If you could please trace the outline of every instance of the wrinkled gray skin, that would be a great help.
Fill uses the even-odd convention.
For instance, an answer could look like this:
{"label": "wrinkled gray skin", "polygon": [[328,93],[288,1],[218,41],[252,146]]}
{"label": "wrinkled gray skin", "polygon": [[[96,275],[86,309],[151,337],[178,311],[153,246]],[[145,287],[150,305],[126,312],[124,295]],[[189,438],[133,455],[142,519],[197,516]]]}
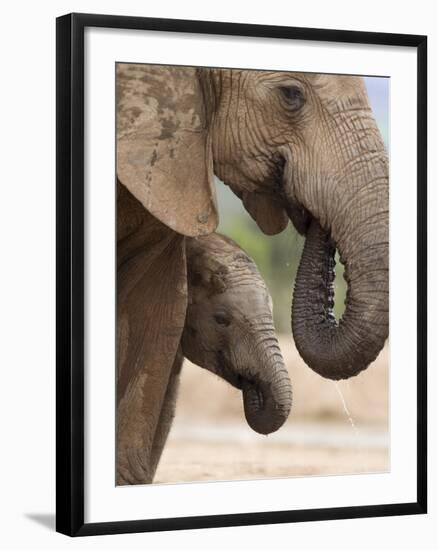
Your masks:
{"label": "wrinkled gray skin", "polygon": [[261,434],[269,434],[279,429],[287,419],[292,405],[292,390],[289,376],[282,357],[274,330],[272,315],[272,300],[254,262],[235,242],[220,234],[214,233],[203,237],[187,239],[186,247],[188,274],[188,309],[180,349],[174,364],[154,442],[152,457],[152,472],[156,470],[174,415],[180,371],[184,356],[197,365],[210,371],[242,391],[245,417],[252,429]]}
{"label": "wrinkled gray skin", "polygon": [[[160,174],[175,174],[175,168],[195,170],[198,157],[204,168],[211,162],[214,173],[234,191],[265,233],[274,234],[285,229],[289,218],[301,233],[308,237],[296,285],[292,321],[294,337],[301,355],[311,367],[325,377],[337,379],[353,376],[368,366],[382,348],[388,334],[388,164],[387,154],[370,108],[363,79],[359,77],[300,73],[218,69],[180,70],[153,74],[148,67],[141,83],[147,82],[151,95],[157,92],[160,77],[165,78],[166,86],[158,100],[158,112],[163,118],[159,139],[145,153],[144,140],[140,152],[132,153],[133,144],[137,139],[132,133],[126,134],[126,146],[130,148],[129,163],[122,154],[121,166],[128,166],[125,179],[139,181],[133,174],[145,154],[150,154],[153,165],[146,181],[151,183],[134,190],[154,215],[168,218],[170,211],[177,231],[196,233],[202,231],[179,215],[178,206],[166,198],[166,212],[162,212],[164,202],[155,203],[153,189],[163,188],[153,169]],[[345,266],[348,289],[345,314],[338,325],[332,314],[332,258],[336,247]],[[142,112],[138,103],[127,113],[125,125],[132,129],[132,118],[141,128]],[[203,195],[203,211],[194,218],[199,226],[215,217]],[[191,99],[186,89],[182,97],[174,97],[191,78],[196,99]],[[185,145],[176,161],[179,147],[162,145],[169,139]],[[182,118],[173,117],[172,110],[179,100]],[[188,149],[192,152],[190,163],[186,163]],[[203,94],[196,95],[196,82]],[[136,75],[134,68],[126,78]],[[198,206],[191,200],[189,208]],[[194,132],[187,132],[194,123]]]}
{"label": "wrinkled gray skin", "polygon": [[[218,221],[213,174],[219,177],[239,198],[265,234],[277,234],[291,221],[307,239],[296,281],[292,314],[292,328],[296,346],[307,364],[324,377],[335,379],[349,378],[361,372],[376,358],[388,335],[388,213],[389,209],[388,158],[369,105],[362,77],[301,73],[117,64],[117,170],[120,183],[138,201],[134,209],[123,192],[118,199],[118,341],[119,357],[117,461],[119,483],[139,483],[148,478],[151,443],[158,428],[161,409],[182,334],[187,307],[187,269],[185,251],[185,239],[215,232]],[[335,248],[344,264],[348,288],[345,313],[338,324],[334,319],[332,282]]]}
{"label": "wrinkled gray skin", "polygon": [[[384,345],[388,332],[388,165],[387,154],[370,108],[363,79],[347,76],[312,74],[213,70],[199,75],[213,107],[211,114],[213,154],[215,173],[232,188],[265,232],[274,233],[281,229],[289,217],[300,232],[306,236],[306,243],[296,281],[292,314],[292,329],[297,348],[308,365],[322,376],[335,380],[355,376],[372,362]],[[338,324],[333,315],[334,254],[337,248],[345,268],[345,277],[348,284],[345,313]]]}
{"label": "wrinkled gray skin", "polygon": [[272,315],[272,301],[265,284],[251,258],[230,239],[214,233],[208,236],[189,240],[187,244],[188,280],[189,302],[182,340],[183,355],[196,364],[216,374],[237,388],[242,390],[245,414],[248,423],[257,433],[268,434],[279,429],[288,417],[292,401],[291,385],[274,330]]}

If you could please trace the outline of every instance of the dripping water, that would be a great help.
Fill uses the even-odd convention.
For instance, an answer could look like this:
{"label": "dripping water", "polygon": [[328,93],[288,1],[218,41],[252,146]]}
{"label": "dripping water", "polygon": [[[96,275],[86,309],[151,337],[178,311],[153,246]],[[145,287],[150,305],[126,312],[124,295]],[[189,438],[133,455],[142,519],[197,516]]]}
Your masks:
{"label": "dripping water", "polygon": [[359,431],[348,408],[344,397],[340,387],[337,381],[332,381],[335,386],[336,390],[341,402],[344,411],[353,430],[357,438],[359,435]]}

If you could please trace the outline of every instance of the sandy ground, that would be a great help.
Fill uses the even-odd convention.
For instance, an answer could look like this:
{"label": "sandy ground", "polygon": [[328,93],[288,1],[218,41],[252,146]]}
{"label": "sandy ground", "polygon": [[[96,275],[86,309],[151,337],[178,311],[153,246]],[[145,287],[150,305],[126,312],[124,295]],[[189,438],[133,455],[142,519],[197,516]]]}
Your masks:
{"label": "sandy ground", "polygon": [[388,468],[388,457],[386,449],[366,449],[359,451],[352,449],[312,447],[293,445],[281,445],[273,443],[257,445],[220,442],[209,442],[173,440],[167,449],[154,482],[161,483],[175,483],[188,481],[239,480],[251,479],[280,478],[295,476],[364,473],[385,472]]}
{"label": "sandy ground", "polygon": [[274,477],[380,472],[389,471],[388,422],[388,350],[384,349],[373,365],[355,378],[337,383],[323,379],[314,373],[302,362],[289,337],[284,336],[279,339],[293,385],[294,401],[291,415],[285,425],[277,432],[268,436],[261,436],[252,431],[245,422],[240,392],[210,373],[187,362],[183,368],[175,420],[156,475],[156,483],[193,481],[251,479]]}

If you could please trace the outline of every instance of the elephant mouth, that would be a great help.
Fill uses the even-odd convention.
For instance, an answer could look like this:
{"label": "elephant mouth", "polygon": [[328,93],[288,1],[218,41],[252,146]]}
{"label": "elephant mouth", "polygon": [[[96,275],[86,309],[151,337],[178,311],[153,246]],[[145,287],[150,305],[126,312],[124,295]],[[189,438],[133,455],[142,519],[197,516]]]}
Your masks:
{"label": "elephant mouth", "polygon": [[238,390],[242,390],[243,378],[241,375],[235,372],[228,362],[223,351],[220,350],[216,352],[216,362],[217,374],[232,386]]}
{"label": "elephant mouth", "polygon": [[305,236],[314,218],[310,212],[305,208],[298,203],[294,202],[290,203],[290,201],[285,208],[288,216],[298,233]]}
{"label": "elephant mouth", "polygon": [[235,388],[243,392],[245,388],[252,388],[257,393],[259,401],[260,408],[263,408],[263,394],[259,386],[259,382],[253,377],[245,376],[236,372],[229,363],[225,355],[222,351],[216,352],[216,360],[217,374],[228,383]]}

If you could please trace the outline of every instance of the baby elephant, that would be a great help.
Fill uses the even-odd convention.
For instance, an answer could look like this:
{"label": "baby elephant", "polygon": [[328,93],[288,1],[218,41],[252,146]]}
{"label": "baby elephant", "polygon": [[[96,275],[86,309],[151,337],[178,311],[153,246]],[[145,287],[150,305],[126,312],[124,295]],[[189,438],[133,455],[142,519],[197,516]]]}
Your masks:
{"label": "baby elephant", "polygon": [[272,301],[266,286],[253,261],[234,241],[216,233],[203,237],[188,239],[187,244],[188,288],[189,303],[182,339],[182,352],[190,361],[220,376],[242,392],[246,420],[252,429],[261,434],[268,434],[279,429],[288,417],[292,402],[291,385],[274,330],[272,315]]}
{"label": "baby elephant", "polygon": [[246,420],[253,430],[261,434],[268,434],[279,429],[288,417],[292,402],[292,390],[288,374],[282,358],[273,326],[271,297],[252,259],[233,241],[221,235],[215,234],[186,240],[188,279],[188,308],[180,348],[174,363],[152,446],[149,463],[150,477],[144,482],[151,482],[155,474],[173,419],[180,373],[184,356],[194,363],[216,374],[237,388],[242,390]]}

